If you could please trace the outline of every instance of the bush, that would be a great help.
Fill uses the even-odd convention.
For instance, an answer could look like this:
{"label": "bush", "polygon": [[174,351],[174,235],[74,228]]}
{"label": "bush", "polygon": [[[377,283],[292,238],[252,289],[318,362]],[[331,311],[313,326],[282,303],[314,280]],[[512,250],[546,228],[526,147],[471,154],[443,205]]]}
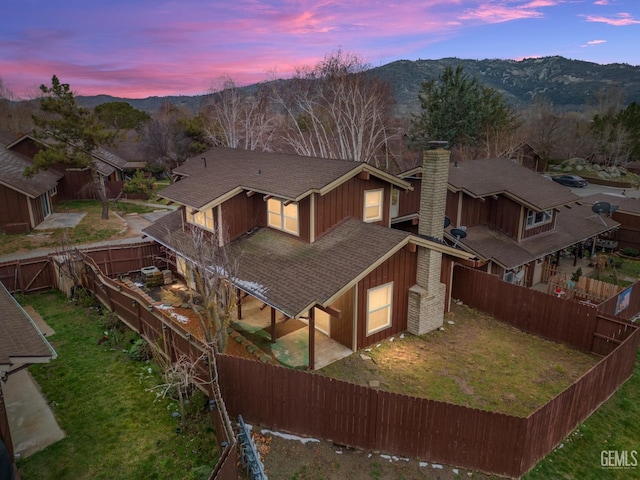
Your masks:
{"label": "bush", "polygon": [[139,194],[143,195],[148,198],[149,198],[152,192],[155,181],[153,177],[147,177],[142,170],[137,170],[134,175],[130,179],[126,180],[123,186],[122,190],[124,193]]}
{"label": "bush", "polygon": [[151,359],[153,355],[153,348],[145,339],[139,338],[133,341],[132,347],[129,350],[129,355],[131,359],[141,361],[146,361]]}

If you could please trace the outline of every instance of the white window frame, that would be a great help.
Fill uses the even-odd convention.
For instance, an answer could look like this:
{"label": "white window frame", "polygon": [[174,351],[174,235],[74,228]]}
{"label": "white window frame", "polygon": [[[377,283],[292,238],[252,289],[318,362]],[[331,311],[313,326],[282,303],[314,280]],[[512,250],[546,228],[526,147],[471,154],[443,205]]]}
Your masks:
{"label": "white window frame", "polygon": [[[384,193],[384,188],[379,189],[367,190],[364,191],[363,219],[363,221],[369,223],[380,221],[383,219]],[[379,203],[375,203],[370,205],[367,204],[368,197],[375,194],[379,196]],[[376,217],[367,218],[367,209],[377,207],[378,211]]]}
{"label": "white window frame", "polygon": [[[367,307],[366,330],[366,335],[369,336],[388,328],[392,325],[393,307],[393,282],[391,282],[375,287],[373,287],[367,290]],[[377,292],[386,288],[389,291],[388,296],[388,303],[376,307],[372,309],[371,305],[371,296]],[[374,327],[370,327],[370,318],[374,313],[385,311],[386,309],[386,323]]]}
{"label": "white window frame", "polygon": [[57,189],[57,185],[53,187],[49,192],[51,197],[55,196],[58,193]]}
{"label": "white window frame", "polygon": [[[552,209],[539,212],[529,209],[527,213],[526,224],[526,229],[534,228],[543,225],[551,223],[553,220],[553,211]],[[542,218],[540,220],[536,220],[536,215],[542,215]]]}
{"label": "white window frame", "polygon": [[187,206],[187,222],[191,224],[196,225],[211,232],[215,232],[215,222],[214,209],[210,208],[202,211],[198,211],[190,210]]}
{"label": "white window frame", "polygon": [[[299,212],[298,203],[293,202],[285,205],[285,201],[273,198],[269,198],[267,202],[267,222],[268,226],[299,237],[300,224],[299,221]],[[295,221],[295,229],[288,228],[286,220]],[[290,212],[295,207],[295,216]]]}

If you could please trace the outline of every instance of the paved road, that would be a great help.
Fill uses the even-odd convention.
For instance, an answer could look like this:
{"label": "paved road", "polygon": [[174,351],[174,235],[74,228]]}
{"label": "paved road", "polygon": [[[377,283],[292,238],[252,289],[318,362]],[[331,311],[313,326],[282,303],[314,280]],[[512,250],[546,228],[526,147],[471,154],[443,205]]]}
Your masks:
{"label": "paved road", "polygon": [[640,198],[640,190],[636,189],[626,189],[594,184],[590,183],[587,187],[581,188],[571,188],[571,191],[577,195],[583,197],[595,194],[601,193],[623,197],[624,196],[634,198]]}

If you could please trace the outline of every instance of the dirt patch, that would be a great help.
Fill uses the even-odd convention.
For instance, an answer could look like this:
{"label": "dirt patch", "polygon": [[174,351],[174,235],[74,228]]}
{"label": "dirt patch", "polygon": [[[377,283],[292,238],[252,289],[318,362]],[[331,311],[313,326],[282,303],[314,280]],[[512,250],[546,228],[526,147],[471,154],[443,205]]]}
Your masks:
{"label": "dirt patch", "polygon": [[270,479],[323,480],[369,480],[374,479],[385,480],[412,479],[447,480],[470,478],[483,480],[491,477],[451,466],[418,461],[418,460],[347,448],[329,442],[292,436],[281,437],[269,430],[259,430],[253,435],[261,454],[267,475]]}

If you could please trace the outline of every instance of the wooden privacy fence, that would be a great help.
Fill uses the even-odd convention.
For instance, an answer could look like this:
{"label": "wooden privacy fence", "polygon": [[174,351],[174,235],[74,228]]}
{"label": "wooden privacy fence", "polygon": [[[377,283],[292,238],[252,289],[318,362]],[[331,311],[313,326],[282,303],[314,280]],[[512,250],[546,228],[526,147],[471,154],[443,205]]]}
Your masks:
{"label": "wooden privacy fence", "polygon": [[[541,292],[504,282],[499,277],[458,265],[454,269],[452,297],[459,299],[469,306],[490,314],[499,320],[526,332],[535,334],[547,339],[566,344],[583,352],[606,356],[630,334],[635,327],[627,326],[628,322],[611,314],[607,314],[595,305],[571,301]],[[640,284],[636,284],[635,293],[640,289]]]}
{"label": "wooden privacy fence", "polygon": [[[0,263],[0,280],[10,293],[27,293],[59,287],[52,261],[52,257],[61,254],[61,252],[51,252],[53,253],[36,257],[4,261]],[[156,264],[160,253],[160,245],[154,242],[141,242],[123,245],[98,246],[82,249],[83,253],[93,259],[100,270],[110,276],[114,276],[140,270],[143,267]]]}
{"label": "wooden privacy fence", "polygon": [[[518,417],[389,392],[324,377],[315,373],[298,371],[245,359],[215,354],[211,356],[217,366],[219,391],[213,383],[210,393],[218,405],[213,411],[222,452],[220,460],[210,478],[223,479],[237,478],[237,447],[224,405],[232,415],[242,414],[248,421],[297,434],[315,436],[354,447],[455,465],[484,472],[518,478],[526,473],[608,398],[632,374],[640,337],[637,326],[614,314],[616,306],[611,299],[600,308],[561,299],[504,282],[495,276],[456,265],[454,270],[452,295],[467,304],[525,331],[568,344],[582,351],[598,353],[605,356],[576,382],[528,417]],[[103,274],[92,257],[85,256],[84,286],[92,291],[101,302],[148,341],[160,345],[169,359],[184,354],[195,360],[208,348],[152,306],[147,298]],[[640,304],[635,285],[626,311],[629,316]],[[114,265],[113,260],[98,257],[105,264]]]}
{"label": "wooden privacy fence", "polygon": [[454,296],[519,328],[588,352],[594,349],[606,356],[572,385],[528,417],[522,418],[378,390],[313,374],[228,356],[218,357],[221,390],[232,415],[241,414],[250,421],[297,434],[315,436],[353,447],[424,459],[511,477],[521,477],[605,401],[632,373],[640,336],[637,327],[625,322],[625,333],[605,347],[593,344],[601,325],[620,325],[617,318],[604,318],[595,307],[555,298],[539,292],[509,284],[492,275],[456,266],[453,291]]}
{"label": "wooden privacy fence", "polygon": [[459,466],[488,473],[519,478],[532,468],[608,398],[632,373],[640,333],[636,330],[612,354],[602,360],[564,391],[527,418],[480,410],[417,397],[387,392],[314,374],[230,356],[217,356],[221,391],[232,416],[241,414],[252,422],[297,434],[329,439],[338,444],[364,449]]}
{"label": "wooden privacy fence", "polygon": [[[83,286],[92,292],[103,305],[113,312],[130,328],[135,331],[149,343],[158,346],[159,350],[167,359],[174,361],[183,355],[193,362],[198,361],[198,375],[207,382],[204,386],[207,394],[214,400],[211,411],[221,454],[220,458],[209,480],[229,480],[237,478],[237,444],[226,409],[225,403],[215,380],[216,356],[212,348],[193,336],[174,321],[161,310],[155,308],[144,295],[103,274],[100,270],[95,260],[87,255],[83,255],[85,264],[85,272],[83,276]],[[203,384],[197,386],[203,389]]]}
{"label": "wooden privacy fence", "polygon": [[617,285],[592,278],[583,276],[579,277],[577,282],[572,282],[567,274],[553,275],[548,281],[548,285],[547,294],[555,294],[558,288],[563,292],[560,298],[569,299],[582,300],[598,304],[614,296],[624,288]]}

